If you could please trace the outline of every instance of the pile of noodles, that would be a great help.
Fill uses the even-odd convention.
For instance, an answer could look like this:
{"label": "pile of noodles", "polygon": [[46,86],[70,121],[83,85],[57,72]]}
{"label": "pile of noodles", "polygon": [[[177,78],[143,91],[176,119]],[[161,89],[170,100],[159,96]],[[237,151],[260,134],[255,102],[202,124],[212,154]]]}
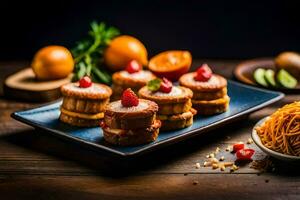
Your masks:
{"label": "pile of noodles", "polygon": [[256,130],[261,140],[262,144],[268,148],[281,153],[296,156],[300,156],[300,101],[288,104],[283,107],[279,109],[274,113],[263,123],[259,126]]}

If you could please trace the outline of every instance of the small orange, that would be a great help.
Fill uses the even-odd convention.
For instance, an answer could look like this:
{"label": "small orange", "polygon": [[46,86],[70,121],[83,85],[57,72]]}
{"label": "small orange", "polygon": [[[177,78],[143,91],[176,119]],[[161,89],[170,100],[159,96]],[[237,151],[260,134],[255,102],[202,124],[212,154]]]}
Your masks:
{"label": "small orange", "polygon": [[146,49],[144,45],[137,39],[131,36],[126,35],[122,35],[115,38],[111,41],[109,45],[106,49],[104,53],[104,59],[105,63],[109,68],[110,69],[114,71],[123,70],[130,61],[134,60],[138,61],[141,65],[146,66],[148,62],[148,57],[147,59],[148,54]]}
{"label": "small orange", "polygon": [[178,80],[180,76],[187,72],[190,68],[192,61],[192,57],[190,52],[188,51],[172,50],[171,51],[167,51],[160,53],[152,58],[150,59],[148,68],[153,72],[159,77],[164,77],[173,81],[174,81]]}
{"label": "small orange", "polygon": [[62,46],[46,46],[38,51],[35,55],[31,64],[31,66],[38,80],[51,80],[63,78],[67,77],[73,70],[74,66],[74,61],[72,55],[68,49]]}

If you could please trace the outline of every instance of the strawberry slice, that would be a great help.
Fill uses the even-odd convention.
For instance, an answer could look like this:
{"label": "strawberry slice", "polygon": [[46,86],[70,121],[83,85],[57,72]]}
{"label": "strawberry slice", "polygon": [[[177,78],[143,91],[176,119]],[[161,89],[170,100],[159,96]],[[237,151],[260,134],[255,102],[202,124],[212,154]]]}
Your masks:
{"label": "strawberry slice", "polygon": [[127,65],[125,70],[129,73],[131,74],[134,73],[141,71],[142,67],[139,62],[135,61],[137,60],[134,60],[130,61]]}
{"label": "strawberry slice", "polygon": [[243,142],[239,142],[233,145],[233,152],[236,152],[242,149],[244,149],[244,143]]}
{"label": "strawberry slice", "polygon": [[195,80],[198,81],[203,82],[207,82],[212,76],[212,71],[208,65],[206,64],[204,64],[200,67],[199,67],[196,73]]}
{"label": "strawberry slice", "polygon": [[92,85],[92,81],[90,77],[89,76],[86,76],[82,77],[79,81],[79,87],[83,88],[87,88],[91,86]]}
{"label": "strawberry slice", "polygon": [[121,104],[125,107],[127,107],[138,106],[139,102],[139,100],[135,93],[129,88],[127,88],[122,94],[121,100]]}
{"label": "strawberry slice", "polygon": [[236,152],[236,156],[238,161],[251,161],[252,159],[253,154],[254,156],[255,150],[251,149],[250,149],[241,149]]}
{"label": "strawberry slice", "polygon": [[172,82],[165,78],[163,78],[160,84],[160,86],[159,90],[164,93],[170,93],[172,89],[173,84],[172,83]]}

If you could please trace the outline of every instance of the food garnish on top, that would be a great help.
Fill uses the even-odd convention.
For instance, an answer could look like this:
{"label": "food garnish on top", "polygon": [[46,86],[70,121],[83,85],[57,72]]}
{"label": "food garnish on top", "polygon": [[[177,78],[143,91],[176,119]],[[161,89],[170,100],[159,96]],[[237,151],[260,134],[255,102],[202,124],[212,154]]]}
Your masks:
{"label": "food garnish on top", "polygon": [[139,99],[132,90],[129,88],[124,91],[120,100],[112,102],[108,105],[104,115],[104,119],[100,125],[103,130],[104,138],[107,142],[115,145],[128,146],[141,144],[148,143],[154,141],[157,137],[159,133],[159,129],[161,125],[160,121],[156,119],[156,112],[158,111],[158,107],[155,102],[143,99]]}
{"label": "food garnish on top", "polygon": [[179,80],[179,84],[190,89],[193,91],[193,95],[192,102],[193,106],[198,112],[198,114],[206,115],[210,115],[225,112],[228,108],[230,99],[227,94],[227,80],[221,76],[213,73],[209,66],[207,64],[203,64],[195,71],[197,72],[192,72],[182,75]]}

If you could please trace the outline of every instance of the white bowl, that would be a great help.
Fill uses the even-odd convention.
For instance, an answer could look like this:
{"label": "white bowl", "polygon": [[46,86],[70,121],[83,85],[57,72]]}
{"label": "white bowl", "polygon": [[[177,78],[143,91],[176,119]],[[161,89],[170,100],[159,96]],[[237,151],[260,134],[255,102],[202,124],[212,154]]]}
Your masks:
{"label": "white bowl", "polygon": [[267,154],[280,160],[287,161],[300,161],[300,156],[294,156],[280,153],[272,150],[264,146],[261,141],[259,136],[258,135],[256,130],[255,130],[257,126],[261,125],[267,118],[266,116],[265,118],[261,119],[254,127],[252,131],[252,138],[256,145],[263,151]]}

